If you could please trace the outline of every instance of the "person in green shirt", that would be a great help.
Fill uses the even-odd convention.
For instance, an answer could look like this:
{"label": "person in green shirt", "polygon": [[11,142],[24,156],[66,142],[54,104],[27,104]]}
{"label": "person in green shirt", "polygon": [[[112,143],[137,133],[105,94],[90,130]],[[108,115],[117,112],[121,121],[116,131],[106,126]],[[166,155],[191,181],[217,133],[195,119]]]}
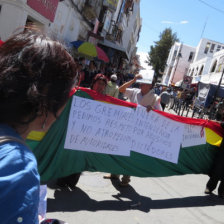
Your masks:
{"label": "person in green shirt", "polygon": [[112,74],[110,78],[110,80],[107,84],[107,85],[105,89],[105,94],[113,97],[118,98],[119,92],[119,88],[116,82],[117,80],[117,76],[116,74]]}

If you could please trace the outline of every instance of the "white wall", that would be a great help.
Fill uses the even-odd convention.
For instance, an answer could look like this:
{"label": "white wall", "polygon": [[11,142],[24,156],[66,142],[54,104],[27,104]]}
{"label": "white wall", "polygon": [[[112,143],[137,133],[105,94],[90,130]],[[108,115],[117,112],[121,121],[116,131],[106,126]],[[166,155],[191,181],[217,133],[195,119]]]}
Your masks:
{"label": "white wall", "polygon": [[58,39],[62,41],[69,42],[77,40],[80,32],[87,34],[87,30],[90,28],[83,22],[79,13],[73,8],[68,0],[63,1],[58,3],[58,5],[55,16],[54,22],[52,23],[47,19],[31,8],[27,4],[27,0],[0,0],[0,5],[2,6],[0,14],[0,38],[4,41],[10,37],[16,30],[20,31],[23,30],[28,16],[30,17],[40,25],[43,26],[44,30],[51,36],[53,36]]}
{"label": "white wall", "polygon": [[[191,64],[188,70],[188,74],[186,75],[194,77],[192,79],[192,83],[198,83],[200,81],[201,77],[205,75],[208,71],[210,66],[211,60],[211,58],[209,57],[204,57],[206,58],[202,58],[202,59],[192,63]],[[199,74],[201,70],[203,66],[203,69],[201,75],[199,75]],[[198,67],[198,71],[197,69]]]}
{"label": "white wall", "polygon": [[117,6],[116,10],[113,15],[112,20],[116,22],[117,21],[120,10],[121,4],[122,4],[122,0],[118,0]]}
{"label": "white wall", "polygon": [[[199,60],[205,57],[213,57],[213,54],[218,51],[217,50],[218,45],[220,45],[222,49],[223,46],[224,48],[224,44],[219,42],[214,41],[204,38],[202,38],[199,43],[196,50],[196,54],[195,57],[194,62]],[[204,53],[207,43],[210,43],[210,48],[209,48],[207,53]],[[213,43],[215,46],[213,51],[211,53],[211,47]]]}
{"label": "white wall", "polygon": [[[167,85],[170,85],[171,83],[175,83],[183,79],[184,75],[186,74],[191,62],[190,60],[189,62],[189,57],[191,52],[195,52],[197,50],[195,49],[196,48],[176,42],[175,42],[173,46],[171,48],[167,61],[167,65],[164,73],[163,80],[162,82]],[[175,52],[176,50],[176,54],[175,56]]]}
{"label": "white wall", "polygon": [[181,54],[181,58],[180,56],[179,61],[176,71],[175,76],[173,80],[173,82],[175,82],[179,81],[183,79],[184,75],[186,75],[189,67],[192,61],[189,61],[189,57],[191,52],[194,52],[195,54],[195,48],[187,45],[182,45]]}
{"label": "white wall", "polygon": [[[198,54],[197,58],[202,58],[199,60],[194,60],[194,61],[190,66],[189,70],[188,75],[192,75],[192,71],[194,68],[193,78],[192,83],[197,83],[198,81],[209,82],[212,80],[214,81],[215,80],[220,79],[216,77],[220,77],[220,72],[217,72],[217,68],[221,57],[224,56],[224,50],[217,51],[217,45],[224,46],[224,44],[213,41],[206,39],[204,39],[199,42],[200,49],[196,49],[202,54]],[[208,57],[206,57],[204,53],[204,49],[207,43],[207,42],[214,43],[216,43],[213,54],[209,49]],[[211,73],[211,70],[215,61],[217,61],[217,65],[215,70],[216,71]],[[204,66],[201,76],[198,75],[198,74],[200,70],[201,66]],[[198,66],[199,70],[196,74],[196,69]],[[204,55],[204,57],[202,57],[203,55]]]}
{"label": "white wall", "polygon": [[31,17],[41,25],[43,26],[44,30],[46,30],[47,29],[50,22],[50,21],[32,9],[26,4],[27,0],[0,0],[0,4],[2,7],[0,14],[0,37],[3,41],[7,39],[13,34],[22,30],[23,30],[26,23],[27,17],[29,16]]}
{"label": "white wall", "polygon": [[56,39],[63,40],[69,42],[77,40],[79,34],[80,24],[80,17],[78,13],[74,10],[68,2],[64,1],[60,2],[59,1],[58,7],[56,11],[54,22],[51,24],[50,28],[50,32],[58,38]]}
{"label": "white wall", "polygon": [[26,17],[27,19],[27,14],[19,4],[22,2],[17,3],[12,1],[10,5],[7,1],[0,1],[1,6],[2,6],[0,14],[0,38],[4,41],[10,37],[15,31],[18,27],[21,27],[25,25]]}
{"label": "white wall", "polygon": [[[66,1],[59,2],[54,21],[51,25],[51,32],[55,35],[56,35],[58,39],[63,40],[66,42],[70,42],[78,40],[80,34],[83,38],[87,38],[88,31],[92,30],[91,29],[88,24],[84,21],[82,17],[77,10],[73,6],[70,2],[69,0],[64,0]],[[80,0],[80,7],[84,6],[83,5],[83,1],[81,2]],[[77,0],[75,4],[78,4]]]}
{"label": "white wall", "polygon": [[[138,2],[134,1],[134,3],[133,12],[130,12],[128,16],[124,16],[123,18],[125,21],[127,17],[128,18],[127,27],[123,29],[122,43],[122,47],[124,47],[129,57],[129,59],[131,55],[133,50],[135,49],[137,42],[137,36],[139,28],[141,24],[140,13],[140,1]],[[134,29],[134,25],[136,21],[137,19],[137,26],[135,31]],[[129,48],[129,44],[131,44],[130,50]]]}

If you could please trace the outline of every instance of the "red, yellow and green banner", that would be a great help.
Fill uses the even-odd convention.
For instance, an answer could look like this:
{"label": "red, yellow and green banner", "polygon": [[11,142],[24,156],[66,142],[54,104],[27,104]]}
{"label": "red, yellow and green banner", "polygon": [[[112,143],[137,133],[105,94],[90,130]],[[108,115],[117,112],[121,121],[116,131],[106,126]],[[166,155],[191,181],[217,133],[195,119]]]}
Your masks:
{"label": "red, yellow and green banner", "polygon": [[[72,98],[72,96],[63,112],[43,138],[43,133],[31,133],[28,138],[27,142],[33,150],[38,162],[39,173],[40,173],[42,182],[44,182],[61,177],[84,171],[96,171],[120,174],[124,174],[141,177],[160,177],[176,175],[193,174],[208,174],[216,152],[219,148],[222,138],[222,129],[219,124],[211,121],[191,118],[187,118],[158,111],[157,112],[175,121],[187,124],[203,126],[205,128],[206,136],[206,144],[188,147],[180,149],[178,163],[176,164],[132,151],[129,157],[127,156],[122,156],[80,151],[64,149],[64,146]],[[138,105],[107,96],[101,95],[92,90],[80,87],[71,91],[71,96],[73,95],[99,101],[128,107],[134,108]]]}

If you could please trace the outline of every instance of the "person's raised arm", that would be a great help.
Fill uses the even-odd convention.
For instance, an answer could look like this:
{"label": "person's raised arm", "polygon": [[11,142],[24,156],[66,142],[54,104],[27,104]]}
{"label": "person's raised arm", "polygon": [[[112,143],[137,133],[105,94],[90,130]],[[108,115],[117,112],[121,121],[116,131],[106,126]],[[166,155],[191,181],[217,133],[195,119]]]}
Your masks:
{"label": "person's raised arm", "polygon": [[136,82],[137,78],[138,79],[143,77],[139,74],[138,75],[134,75],[136,76],[131,80],[125,83],[121,86],[119,88],[119,92],[124,93],[128,87],[129,87]]}

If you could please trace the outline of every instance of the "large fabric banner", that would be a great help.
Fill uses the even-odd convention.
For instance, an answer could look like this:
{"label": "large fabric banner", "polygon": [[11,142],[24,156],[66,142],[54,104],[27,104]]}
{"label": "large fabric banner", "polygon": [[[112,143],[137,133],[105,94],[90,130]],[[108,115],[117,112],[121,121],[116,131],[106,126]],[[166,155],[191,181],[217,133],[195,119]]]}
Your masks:
{"label": "large fabric banner", "polygon": [[[43,182],[83,171],[97,171],[143,177],[161,177],[174,175],[195,174],[208,174],[210,170],[215,154],[219,148],[222,138],[222,129],[219,124],[211,121],[199,119],[187,118],[158,111],[145,112],[145,108],[138,108],[136,104],[123,101],[112,97],[101,95],[91,90],[84,88],[78,88],[71,91],[71,98],[63,112],[41,141],[27,140],[37,158],[40,175]],[[118,113],[126,113],[126,116],[121,116],[118,120]],[[131,119],[126,121],[130,112]],[[89,106],[85,111],[84,104]],[[104,112],[99,110],[104,108]]]}
{"label": "large fabric banner", "polygon": [[[175,163],[177,163],[181,143],[183,139],[184,129],[184,124],[172,120],[153,111],[147,112],[145,107],[139,106],[135,109],[123,106],[114,105],[87,99],[77,96],[73,96],[70,112],[66,138],[65,143],[65,149],[79,150],[93,152],[115,155],[130,156],[130,152],[133,151],[168,161]],[[196,140],[192,138],[188,140],[190,141]],[[188,135],[189,139],[192,135]]]}

